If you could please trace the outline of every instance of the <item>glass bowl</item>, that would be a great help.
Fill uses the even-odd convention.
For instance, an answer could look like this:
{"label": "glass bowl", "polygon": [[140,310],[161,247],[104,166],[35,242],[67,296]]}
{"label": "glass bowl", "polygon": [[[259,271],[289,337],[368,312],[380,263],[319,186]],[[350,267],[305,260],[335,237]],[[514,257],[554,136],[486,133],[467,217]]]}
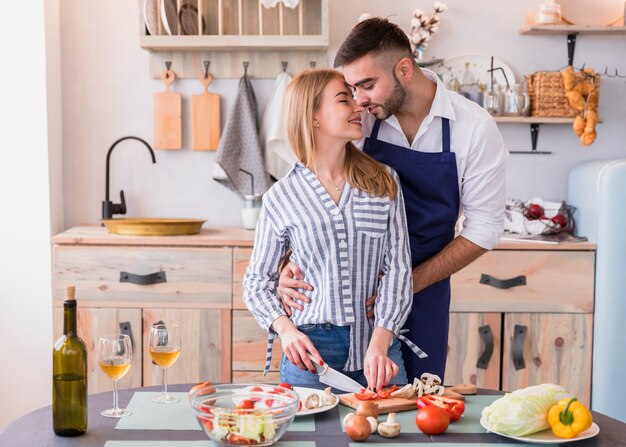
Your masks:
{"label": "glass bowl", "polygon": [[189,398],[192,410],[206,434],[212,440],[222,446],[241,445],[269,446],[278,441],[282,436],[298,411],[300,404],[300,399],[297,393],[293,390],[265,384],[214,384],[208,382],[193,386],[189,393]]}

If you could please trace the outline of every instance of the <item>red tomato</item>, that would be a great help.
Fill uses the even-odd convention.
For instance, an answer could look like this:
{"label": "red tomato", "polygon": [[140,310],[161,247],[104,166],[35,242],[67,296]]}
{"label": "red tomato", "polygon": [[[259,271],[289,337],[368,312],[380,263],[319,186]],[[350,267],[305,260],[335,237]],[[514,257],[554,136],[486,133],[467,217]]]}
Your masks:
{"label": "red tomato", "polygon": [[279,383],[278,386],[283,388],[287,388],[288,389],[293,390],[293,386],[291,384],[287,383]]}
{"label": "red tomato", "polygon": [[259,387],[260,386],[257,386],[250,388],[249,391],[254,392],[263,392],[263,388]]}
{"label": "red tomato", "polygon": [[431,435],[444,433],[448,427],[449,423],[449,416],[442,408],[433,405],[429,405],[420,409],[419,408],[416,418],[416,425],[423,433]]}
{"label": "red tomato", "polygon": [[358,393],[354,393],[356,399],[363,401],[370,400],[371,400],[377,397],[376,393],[372,391],[362,388],[360,392]]}
{"label": "red tomato", "polygon": [[253,409],[255,408],[255,404],[252,400],[246,399],[239,403],[236,407],[238,409]]}
{"label": "red tomato", "polygon": [[428,395],[418,398],[417,405],[418,409],[420,409],[430,405],[434,405],[444,409],[450,418],[450,422],[453,422],[459,419],[464,412],[465,408],[465,404],[462,400],[435,395]]}
{"label": "red tomato", "polygon": [[232,445],[252,445],[252,440],[249,439],[242,436],[231,433],[226,436],[226,438],[227,442]]}

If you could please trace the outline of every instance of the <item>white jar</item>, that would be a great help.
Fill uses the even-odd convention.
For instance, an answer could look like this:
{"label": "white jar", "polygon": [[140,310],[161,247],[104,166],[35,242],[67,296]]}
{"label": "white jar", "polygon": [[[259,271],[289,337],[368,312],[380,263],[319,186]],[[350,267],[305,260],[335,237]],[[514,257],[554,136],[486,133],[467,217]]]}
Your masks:
{"label": "white jar", "polygon": [[257,228],[256,227],[260,213],[262,202],[262,196],[259,194],[255,194],[251,195],[244,195],[244,204],[242,208],[242,215],[243,225],[245,229],[253,230]]}
{"label": "white jar", "polygon": [[561,21],[561,8],[559,4],[554,0],[544,0],[539,6],[539,7],[535,14],[535,24],[559,24]]}

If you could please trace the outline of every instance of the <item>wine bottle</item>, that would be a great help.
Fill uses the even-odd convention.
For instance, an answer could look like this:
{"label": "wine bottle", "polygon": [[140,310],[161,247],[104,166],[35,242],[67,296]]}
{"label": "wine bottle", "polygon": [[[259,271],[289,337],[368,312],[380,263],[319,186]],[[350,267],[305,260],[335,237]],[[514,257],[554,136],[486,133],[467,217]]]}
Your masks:
{"label": "wine bottle", "polygon": [[63,335],[55,342],[53,352],[53,395],[52,399],[53,427],[55,434],[62,436],[76,436],[84,434],[87,428],[87,351],[83,340],[78,336],[76,318],[77,304],[75,298],[75,286],[67,286],[65,290],[64,313],[64,324]]}

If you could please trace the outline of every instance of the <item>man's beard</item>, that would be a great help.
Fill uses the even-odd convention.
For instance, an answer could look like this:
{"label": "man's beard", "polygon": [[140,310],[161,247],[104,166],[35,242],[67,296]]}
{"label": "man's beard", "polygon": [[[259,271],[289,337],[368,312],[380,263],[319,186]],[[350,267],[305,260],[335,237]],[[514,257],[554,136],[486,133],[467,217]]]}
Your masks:
{"label": "man's beard", "polygon": [[406,101],[407,91],[401,84],[393,71],[392,73],[395,83],[394,87],[389,97],[379,106],[381,110],[380,112],[374,114],[377,119],[385,120],[398,111]]}

